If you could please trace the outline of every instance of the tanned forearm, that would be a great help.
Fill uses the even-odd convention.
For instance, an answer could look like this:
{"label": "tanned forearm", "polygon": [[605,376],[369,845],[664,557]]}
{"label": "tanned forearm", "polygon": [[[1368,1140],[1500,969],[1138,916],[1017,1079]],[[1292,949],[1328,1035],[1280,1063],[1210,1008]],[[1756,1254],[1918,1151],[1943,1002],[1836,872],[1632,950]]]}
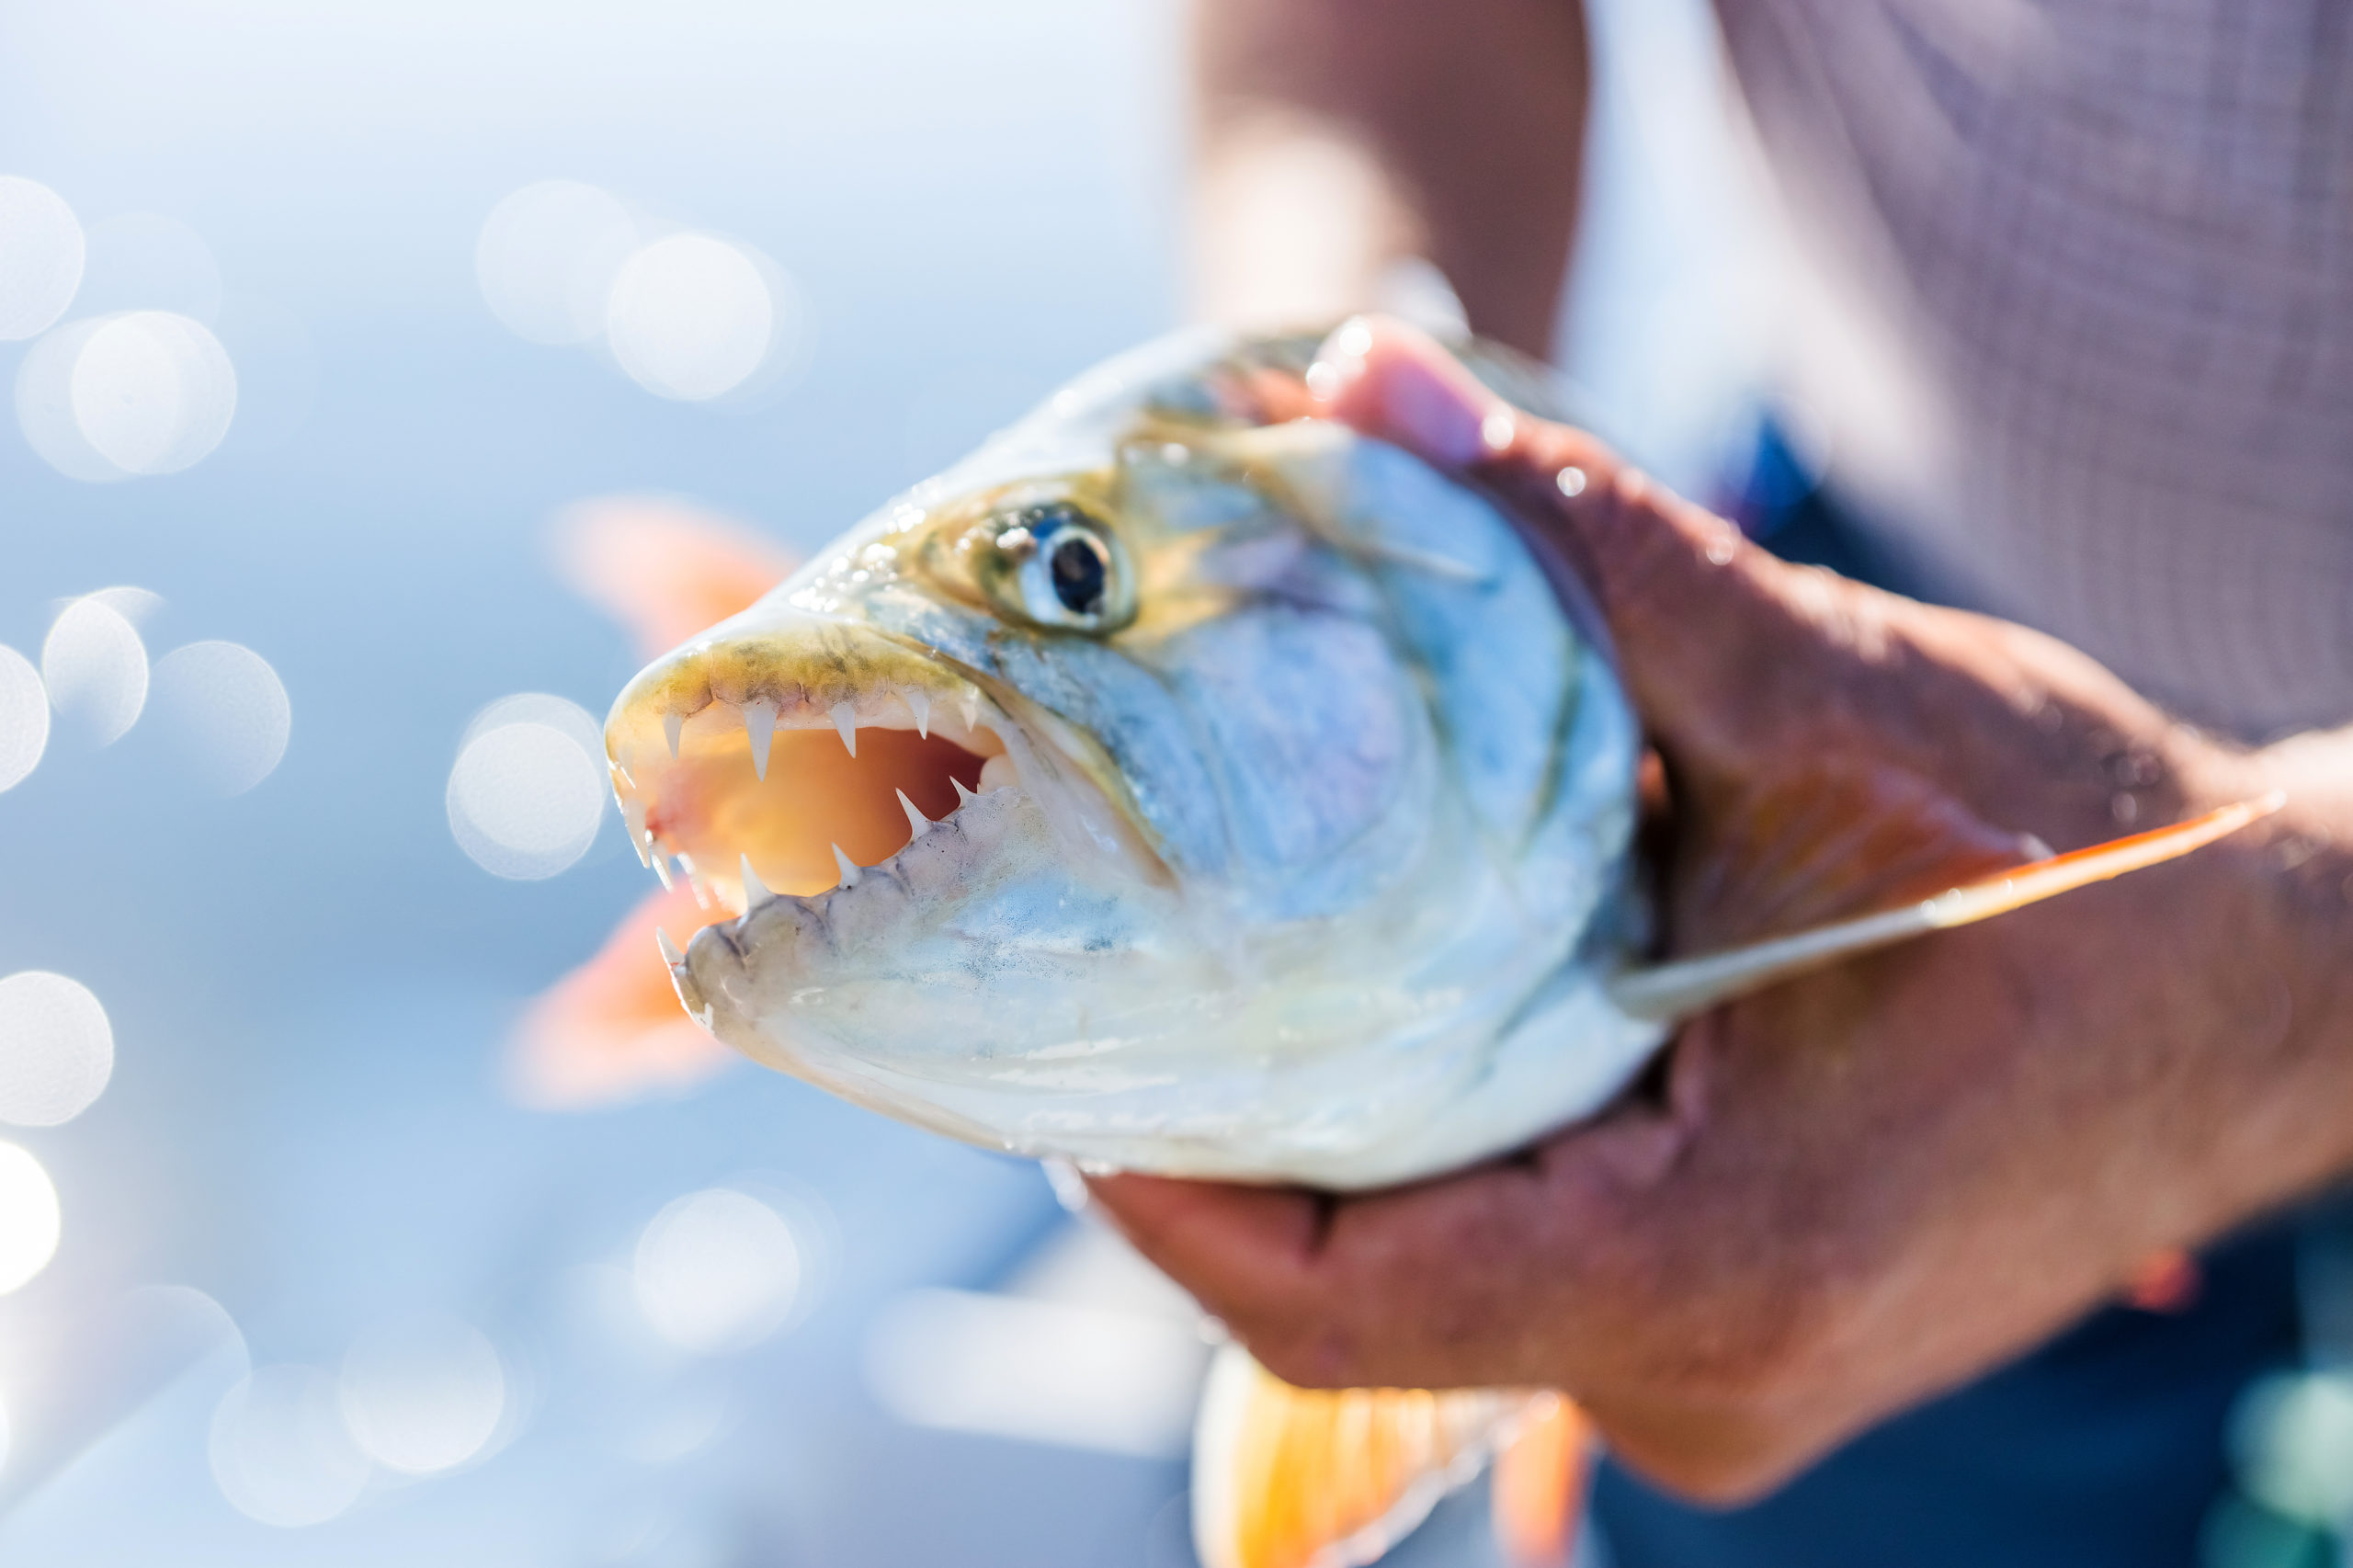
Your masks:
{"label": "tanned forearm", "polygon": [[1453,286],[1475,331],[1540,357],[1549,353],[1575,219],[1587,77],[1586,32],[1580,0],[1197,0],[1195,21],[1197,307],[1205,317],[1247,326],[1302,326],[1379,303],[1382,274],[1399,260],[1419,256],[1438,266]]}

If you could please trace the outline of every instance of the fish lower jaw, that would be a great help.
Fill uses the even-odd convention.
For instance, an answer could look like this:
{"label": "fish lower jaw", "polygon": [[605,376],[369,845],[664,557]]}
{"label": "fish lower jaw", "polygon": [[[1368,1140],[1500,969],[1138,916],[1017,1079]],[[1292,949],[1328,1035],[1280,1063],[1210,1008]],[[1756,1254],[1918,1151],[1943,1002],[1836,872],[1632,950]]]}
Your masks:
{"label": "fish lower jaw", "polygon": [[684,950],[657,927],[658,946],[685,1008],[697,1021],[759,1057],[756,1042],[736,1039],[715,1021],[713,998],[727,998],[732,1017],[747,999],[746,988],[784,975],[800,984],[813,947],[832,957],[893,948],[913,931],[953,914],[979,882],[1000,871],[1008,848],[1026,865],[1051,854],[1042,804],[1017,784],[982,791],[961,790],[956,810],[927,823],[897,851],[876,864],[860,867],[842,857],[842,879],[828,889],[808,893],[770,892],[747,864],[737,869],[749,903],[731,918],[722,916],[695,933]]}

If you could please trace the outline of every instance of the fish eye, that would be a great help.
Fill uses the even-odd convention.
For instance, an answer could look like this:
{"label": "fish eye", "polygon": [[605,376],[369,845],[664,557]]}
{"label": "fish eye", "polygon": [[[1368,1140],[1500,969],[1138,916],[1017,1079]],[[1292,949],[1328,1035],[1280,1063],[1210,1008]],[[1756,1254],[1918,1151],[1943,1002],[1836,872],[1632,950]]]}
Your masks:
{"label": "fish eye", "polygon": [[1121,555],[1110,530],[1073,503],[1058,502],[1025,508],[997,536],[998,550],[1010,559],[1020,614],[1040,626],[1099,632],[1111,631],[1127,619],[1128,596]]}
{"label": "fish eye", "polygon": [[1101,614],[1108,566],[1108,552],[1098,540],[1088,531],[1072,528],[1056,539],[1047,561],[1051,586],[1059,602],[1073,614],[1092,617]]}

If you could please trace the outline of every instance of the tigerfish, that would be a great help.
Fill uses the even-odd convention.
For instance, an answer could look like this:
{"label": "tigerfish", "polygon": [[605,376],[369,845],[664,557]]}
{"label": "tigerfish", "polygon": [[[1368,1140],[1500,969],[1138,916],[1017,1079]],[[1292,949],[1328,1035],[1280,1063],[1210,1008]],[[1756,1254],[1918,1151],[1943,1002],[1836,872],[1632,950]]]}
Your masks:
{"label": "tigerfish", "polygon": [[[2246,819],[2220,817],[2015,869],[1931,901],[1721,954],[1646,966],[1652,925],[1634,849],[1642,738],[1601,629],[1495,499],[1396,447],[1304,414],[1316,339],[1192,333],[1144,347],[1085,375],[957,466],[881,506],[757,602],[648,665],[614,703],[606,744],[629,834],[642,858],[732,915],[661,951],[688,1013],[745,1055],[891,1116],[989,1148],[1162,1175],[1359,1189],[1411,1181],[1505,1153],[1605,1106],[1662,1046],[1677,1017],[1809,965],[2003,910],[2181,851]],[[1197,1446],[1196,1528],[1211,1568],[1369,1561],[1510,1431],[1564,1419],[1548,1395],[1289,1391],[1234,1351],[1213,1371]],[[1541,376],[1501,349],[1468,344],[1467,361],[1508,398],[1539,415],[1557,412]]]}

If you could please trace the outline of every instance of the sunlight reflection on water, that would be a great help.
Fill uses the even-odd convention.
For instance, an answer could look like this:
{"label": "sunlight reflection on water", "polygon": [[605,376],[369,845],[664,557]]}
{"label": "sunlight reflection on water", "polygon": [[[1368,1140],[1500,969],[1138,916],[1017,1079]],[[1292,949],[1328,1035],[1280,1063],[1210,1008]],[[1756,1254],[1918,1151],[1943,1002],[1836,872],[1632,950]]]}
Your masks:
{"label": "sunlight reflection on water", "polygon": [[339,1374],[339,1404],[346,1426],[363,1451],[388,1469],[419,1476],[461,1465],[483,1450],[496,1431],[506,1404],[506,1379],[497,1349],[477,1329],[455,1318],[438,1316],[380,1324],[360,1336],[345,1357]]}
{"label": "sunlight reflection on water", "polygon": [[86,253],[85,235],[70,207],[56,192],[34,181],[16,176],[0,176],[0,341],[30,338],[48,329],[69,306],[83,277]]}
{"label": "sunlight reflection on water", "polygon": [[599,725],[578,705],[550,695],[525,693],[489,704],[470,723],[449,778],[445,798],[451,832],[461,848],[483,869],[509,880],[533,881],[557,875],[579,860],[594,842],[609,796]]}
{"label": "sunlight reflection on water", "polygon": [[11,788],[31,774],[46,750],[50,731],[49,698],[39,673],[28,658],[12,649],[0,644],[0,792]]}
{"label": "sunlight reflection on water", "polygon": [[207,789],[222,795],[236,795],[255,787],[278,767],[290,738],[290,705],[284,686],[268,662],[250,649],[231,642],[207,641],[175,648],[155,664],[152,686],[157,719],[169,733],[188,768]]}
{"label": "sunlight reflection on water", "polygon": [[778,1211],[745,1193],[723,1187],[691,1194],[666,1206],[644,1229],[635,1252],[632,1274],[636,1298],[647,1319],[663,1338],[682,1348],[707,1355],[746,1348],[776,1331],[789,1318],[802,1280],[801,1257],[792,1230]]}
{"label": "sunlight reflection on water", "polygon": [[56,617],[43,643],[40,665],[50,701],[60,717],[75,725],[97,746],[111,744],[132,727],[145,706],[150,686],[150,672],[145,648],[131,620],[113,606],[93,596],[74,600]]}
{"label": "sunlight reflection on water", "polygon": [[115,1041],[105,1008],[87,988],[63,975],[30,970],[0,980],[0,1119],[20,1126],[57,1126],[76,1117],[104,1091],[113,1071]]}
{"label": "sunlight reflection on water", "polygon": [[45,1169],[31,1153],[15,1144],[0,1143],[0,1295],[16,1290],[42,1271],[55,1254],[63,1230],[58,1193]]}
{"label": "sunlight reflection on water", "polygon": [[323,1524],[347,1510],[367,1486],[371,1468],[368,1458],[354,1445],[340,1418],[335,1381],[320,1369],[300,1364],[258,1368],[228,1392],[214,1413],[208,1447],[211,1469],[221,1494],[242,1513],[264,1524],[290,1528]]}

